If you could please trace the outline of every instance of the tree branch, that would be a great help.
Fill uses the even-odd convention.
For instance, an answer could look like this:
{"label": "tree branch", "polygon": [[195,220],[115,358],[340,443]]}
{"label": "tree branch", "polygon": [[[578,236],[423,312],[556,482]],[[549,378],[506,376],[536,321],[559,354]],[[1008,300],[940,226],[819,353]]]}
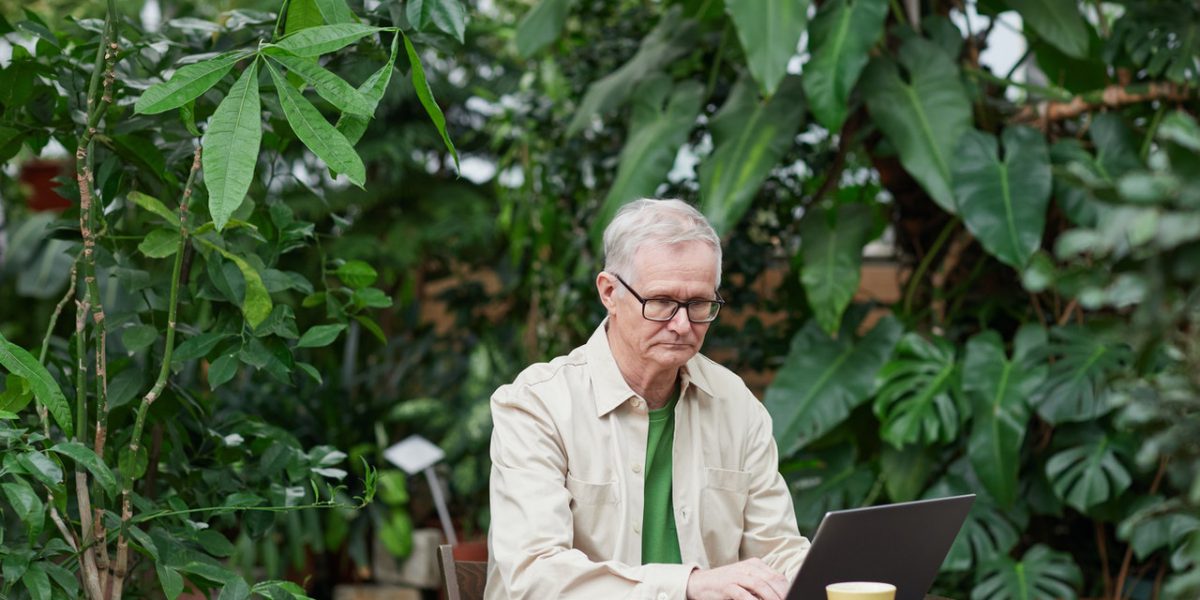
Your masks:
{"label": "tree branch", "polygon": [[1084,113],[1104,108],[1114,109],[1128,105],[1159,100],[1174,102],[1182,102],[1196,97],[1196,90],[1191,87],[1171,82],[1152,82],[1125,86],[1114,84],[1099,90],[1075,96],[1066,101],[1046,100],[1025,106],[1013,118],[1014,122],[1032,124],[1045,131],[1051,123],[1076,117]]}

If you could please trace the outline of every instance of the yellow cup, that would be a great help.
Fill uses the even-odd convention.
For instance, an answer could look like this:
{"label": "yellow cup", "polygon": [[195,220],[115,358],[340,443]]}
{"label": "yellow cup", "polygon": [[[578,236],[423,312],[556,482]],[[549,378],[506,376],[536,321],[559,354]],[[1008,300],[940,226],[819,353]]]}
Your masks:
{"label": "yellow cup", "polygon": [[826,585],[827,600],[895,600],[896,586],[887,583],[871,582],[843,582]]}

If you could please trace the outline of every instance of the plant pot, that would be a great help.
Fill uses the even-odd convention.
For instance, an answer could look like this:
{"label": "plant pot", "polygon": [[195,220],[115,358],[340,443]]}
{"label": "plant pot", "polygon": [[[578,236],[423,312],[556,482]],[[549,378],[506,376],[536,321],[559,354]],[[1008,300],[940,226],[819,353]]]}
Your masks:
{"label": "plant pot", "polygon": [[30,188],[30,193],[27,204],[32,211],[61,211],[71,206],[71,202],[57,193],[56,189],[61,184],[53,180],[64,171],[65,165],[63,161],[54,160],[34,159],[23,163],[20,170],[19,181]]}

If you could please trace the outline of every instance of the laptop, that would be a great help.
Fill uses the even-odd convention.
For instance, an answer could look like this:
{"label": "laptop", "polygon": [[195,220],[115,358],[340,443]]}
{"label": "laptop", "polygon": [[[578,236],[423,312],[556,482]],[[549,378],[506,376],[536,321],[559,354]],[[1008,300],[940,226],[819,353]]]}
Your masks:
{"label": "laptop", "polygon": [[974,501],[975,494],[827,512],[817,530],[809,551],[787,595],[787,600],[826,600],[825,586],[832,583],[854,581],[891,582],[897,589],[895,600],[923,600],[935,578]]}

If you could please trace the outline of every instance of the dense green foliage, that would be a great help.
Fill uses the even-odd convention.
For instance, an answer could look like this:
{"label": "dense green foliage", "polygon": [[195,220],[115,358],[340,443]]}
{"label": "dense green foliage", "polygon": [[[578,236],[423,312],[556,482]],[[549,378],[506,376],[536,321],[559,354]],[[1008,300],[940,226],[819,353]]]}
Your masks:
{"label": "dense green foliage", "polygon": [[[51,327],[43,377],[37,352],[81,246],[77,210],[58,220],[5,207],[11,232],[0,293],[8,379],[0,396],[6,460],[1,469],[5,582],[27,576],[65,594],[77,565],[44,514],[51,492],[70,527],[81,518],[64,466],[91,470],[92,492],[111,511],[142,457],[120,458],[164,352],[173,262],[186,254],[171,378],[147,415],[147,472],[133,483],[135,515],[223,506],[134,524],[132,585],[169,590],[184,576],[196,585],[225,586],[213,564],[281,577],[287,569],[311,575],[309,594],[368,562],[373,531],[392,553],[407,552],[407,532],[431,514],[424,494],[381,465],[381,448],[414,432],[446,449],[452,507],[468,535],[486,528],[488,395],[524,365],[563,353],[586,339],[602,314],[593,295],[599,233],[620,204],[640,196],[676,196],[698,204],[724,236],[727,310],[709,334],[708,352],[765,388],[802,530],[809,534],[827,509],[968,492],[980,495],[936,586],[950,597],[1197,597],[1200,579],[1200,170],[1197,113],[1198,8],[1184,0],[1091,3],[1069,1],[689,0],[387,1],[368,11],[326,0],[295,0],[281,13],[176,14],[162,33],[144,33],[125,20],[114,97],[90,156],[102,205],[96,260],[108,336],[108,451],[89,455],[76,418],[81,394],[96,413],[97,391],[75,389],[76,339],[66,317]],[[32,83],[0,90],[0,157],[42,149],[50,138],[77,148],[100,22],[83,20],[52,28],[29,17],[12,26],[24,32],[58,31],[3,71]],[[999,11],[1023,16],[1030,84],[980,65]],[[900,298],[886,305],[856,300],[865,246],[883,236],[887,263],[899,265]],[[228,151],[204,156],[187,217],[176,211],[200,131]],[[377,503],[353,512],[353,500],[363,461],[381,468]],[[262,507],[337,503],[323,512],[236,511],[252,492]],[[228,99],[258,105],[267,118],[258,129]],[[975,30],[951,21],[965,6],[986,16]],[[307,488],[310,477],[344,477],[350,489]],[[177,83],[161,83],[160,70],[177,65]],[[47,438],[35,410],[41,403],[52,426]],[[315,30],[286,44],[278,38],[297,29]],[[110,513],[108,532],[115,542],[121,514]],[[186,221],[192,238],[179,253],[179,232]]]}

